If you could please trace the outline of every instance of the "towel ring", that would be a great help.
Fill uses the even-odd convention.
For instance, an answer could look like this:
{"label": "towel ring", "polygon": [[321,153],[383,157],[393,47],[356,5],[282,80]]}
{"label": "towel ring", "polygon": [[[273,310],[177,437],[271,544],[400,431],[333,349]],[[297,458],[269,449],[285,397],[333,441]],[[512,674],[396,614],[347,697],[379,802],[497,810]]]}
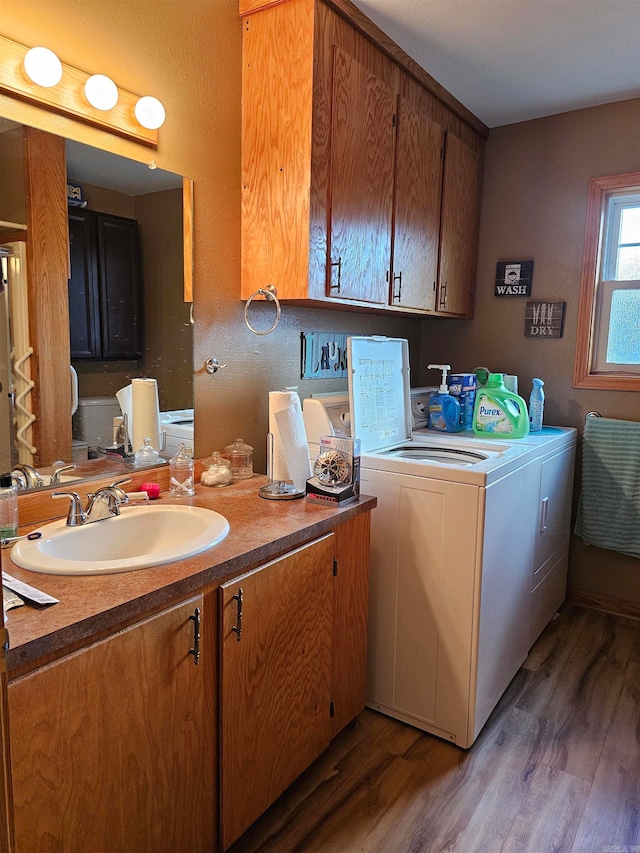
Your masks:
{"label": "towel ring", "polygon": [[[244,321],[250,331],[257,335],[262,336],[267,335],[274,331],[280,320],[281,314],[281,307],[277,295],[277,291],[274,285],[269,285],[264,288],[259,289],[250,296],[245,305],[244,312]],[[252,301],[259,295],[271,300],[275,303],[276,311],[276,316],[272,326],[265,331],[257,331],[250,323],[248,317],[248,310]]]}

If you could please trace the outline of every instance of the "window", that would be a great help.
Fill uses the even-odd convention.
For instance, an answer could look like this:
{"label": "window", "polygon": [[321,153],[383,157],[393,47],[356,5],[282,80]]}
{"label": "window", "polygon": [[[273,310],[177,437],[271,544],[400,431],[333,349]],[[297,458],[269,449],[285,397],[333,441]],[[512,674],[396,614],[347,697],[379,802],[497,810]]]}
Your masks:
{"label": "window", "polygon": [[574,378],[574,386],[615,390],[640,390],[640,172],[624,175],[592,179],[590,183]]}

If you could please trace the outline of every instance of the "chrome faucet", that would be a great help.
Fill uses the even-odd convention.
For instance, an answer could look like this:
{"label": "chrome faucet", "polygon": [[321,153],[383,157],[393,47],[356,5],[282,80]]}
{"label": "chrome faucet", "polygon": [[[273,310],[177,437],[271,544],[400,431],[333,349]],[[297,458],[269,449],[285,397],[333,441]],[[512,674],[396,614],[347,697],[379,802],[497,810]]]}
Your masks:
{"label": "chrome faucet", "polygon": [[124,484],[130,482],[130,478],[124,478],[98,490],[88,496],[88,502],[86,510],[83,509],[80,496],[75,492],[54,492],[50,495],[53,499],[64,498],[70,498],[70,505],[66,525],[72,527],[78,526],[110,518],[117,517],[120,513],[120,506],[129,502],[129,496],[119,487]]}
{"label": "chrome faucet", "polygon": [[14,466],[11,472],[12,479],[15,481],[20,489],[36,488],[44,486],[44,482],[36,470],[31,466],[25,463],[21,463]]}
{"label": "chrome faucet", "polygon": [[56,468],[51,475],[49,485],[52,486],[60,484],[61,480],[61,474],[67,471],[74,470],[77,466],[74,464],[66,464]]}

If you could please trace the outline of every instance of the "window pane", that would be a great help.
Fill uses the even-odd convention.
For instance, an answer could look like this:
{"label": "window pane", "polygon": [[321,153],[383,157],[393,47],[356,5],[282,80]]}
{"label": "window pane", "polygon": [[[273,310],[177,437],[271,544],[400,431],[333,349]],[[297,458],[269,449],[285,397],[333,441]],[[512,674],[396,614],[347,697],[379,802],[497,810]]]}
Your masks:
{"label": "window pane", "polygon": [[640,246],[633,247],[625,247],[620,249],[618,254],[615,280],[619,281],[640,280]]}
{"label": "window pane", "polygon": [[620,243],[640,243],[640,207],[623,208],[621,216]]}
{"label": "window pane", "polygon": [[640,289],[615,290],[612,294],[606,362],[616,364],[640,364]]}

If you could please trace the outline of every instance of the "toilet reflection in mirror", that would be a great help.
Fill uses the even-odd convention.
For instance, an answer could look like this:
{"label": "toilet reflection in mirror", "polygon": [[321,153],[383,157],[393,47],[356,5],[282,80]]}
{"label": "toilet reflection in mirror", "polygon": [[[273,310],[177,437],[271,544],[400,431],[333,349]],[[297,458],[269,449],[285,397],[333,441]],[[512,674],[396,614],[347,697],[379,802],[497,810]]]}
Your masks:
{"label": "toilet reflection in mirror", "polygon": [[[27,301],[14,317],[14,297],[28,286],[10,281],[16,277],[15,262],[3,260],[3,292],[0,296],[0,383],[15,390],[13,409],[11,396],[2,395],[9,405],[0,415],[0,469],[7,470],[19,463],[47,469],[55,463],[75,461],[83,476],[92,476],[84,458],[95,456],[100,460],[100,475],[104,475],[104,446],[113,443],[113,416],[120,413],[114,393],[137,377],[156,378],[163,431],[170,433],[178,428],[193,443],[193,344],[191,304],[184,301],[183,177],[69,140],[65,141],[66,177],[71,202],[60,227],[68,230],[69,282],[62,292],[68,299],[68,310],[60,299],[60,316],[55,323],[61,347],[69,345],[68,361],[77,374],[77,398],[73,420],[73,448],[63,455],[54,440],[49,447],[38,446],[37,420],[30,424],[29,418],[50,419],[59,415],[37,407],[46,399],[38,387],[38,340],[32,339],[37,323],[28,324],[34,309]],[[29,129],[0,119],[0,173],[9,189],[0,200],[0,243],[9,257],[18,243],[37,238],[37,228],[29,232],[29,206],[25,199],[25,173],[36,165],[24,159],[34,153],[24,142]],[[48,163],[38,163],[37,168],[47,171]],[[65,381],[72,382],[68,365]]]}

